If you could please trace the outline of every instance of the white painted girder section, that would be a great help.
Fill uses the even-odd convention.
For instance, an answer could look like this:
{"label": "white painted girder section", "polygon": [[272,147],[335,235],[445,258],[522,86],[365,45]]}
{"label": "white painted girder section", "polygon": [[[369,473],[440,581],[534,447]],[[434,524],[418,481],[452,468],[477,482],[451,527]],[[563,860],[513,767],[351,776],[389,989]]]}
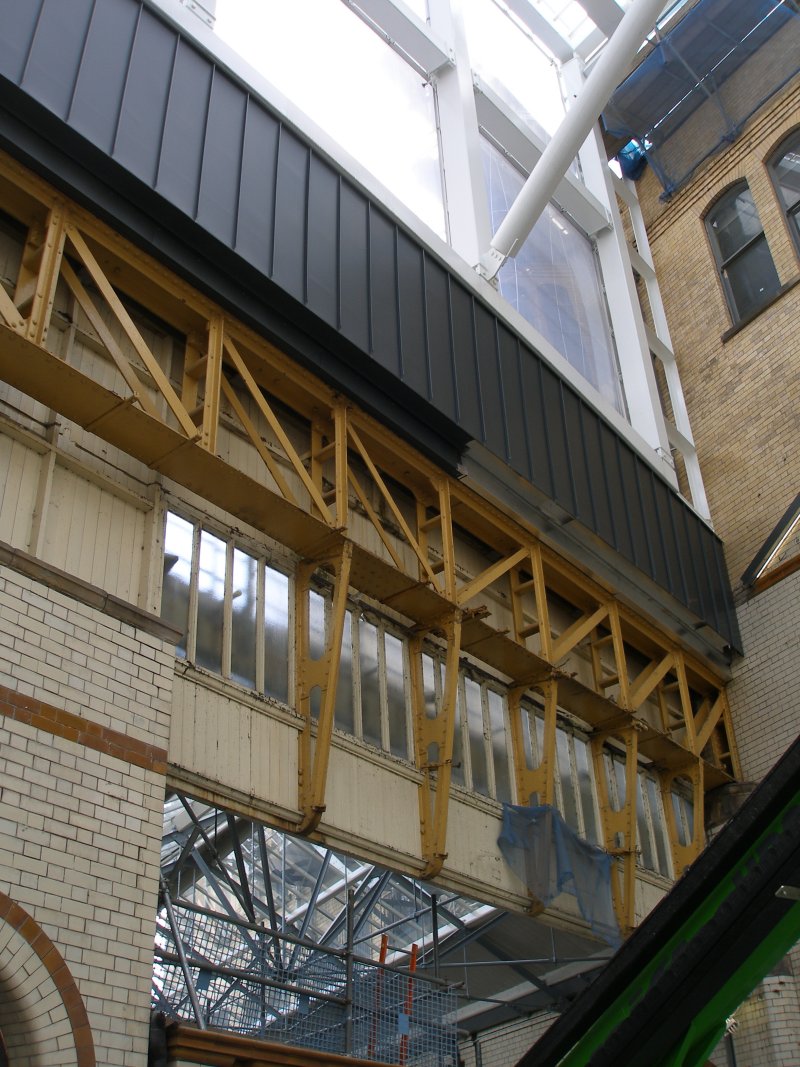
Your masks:
{"label": "white painted girder section", "polygon": [[449,0],[428,0],[432,31],[445,40],[458,60],[455,65],[441,68],[433,79],[436,89],[443,183],[449,242],[454,251],[468,263],[474,263],[491,236],[491,223],[484,176],[475,100],[469,63],[462,58],[467,56],[466,34],[461,14],[453,10]]}
{"label": "white painted girder section", "polygon": [[608,38],[614,33],[623,18],[624,12],[615,0],[578,0],[581,6],[589,17]]}
{"label": "white painted girder section", "polygon": [[453,64],[452,54],[423,21],[400,0],[342,0],[354,13],[384,37],[391,46],[412,62],[427,79],[442,68]]}
{"label": "white painted girder section", "polygon": [[596,121],[634,55],[661,12],[662,0],[634,0],[615,33],[608,43],[531,175],[495,234],[489,247],[482,255],[478,267],[479,272],[488,279],[493,279],[506,259],[521,247]]}

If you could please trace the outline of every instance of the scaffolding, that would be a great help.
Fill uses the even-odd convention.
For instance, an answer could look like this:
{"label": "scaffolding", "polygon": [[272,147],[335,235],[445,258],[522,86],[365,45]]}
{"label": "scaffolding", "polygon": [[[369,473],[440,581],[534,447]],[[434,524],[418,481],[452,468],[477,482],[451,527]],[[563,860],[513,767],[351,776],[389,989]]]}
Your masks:
{"label": "scaffolding", "polygon": [[601,116],[608,133],[639,146],[660,180],[666,198],[686,183],[700,164],[738,136],[747,120],[798,71],[800,51],[800,20],[795,0],[701,0],[660,42],[615,92]]}

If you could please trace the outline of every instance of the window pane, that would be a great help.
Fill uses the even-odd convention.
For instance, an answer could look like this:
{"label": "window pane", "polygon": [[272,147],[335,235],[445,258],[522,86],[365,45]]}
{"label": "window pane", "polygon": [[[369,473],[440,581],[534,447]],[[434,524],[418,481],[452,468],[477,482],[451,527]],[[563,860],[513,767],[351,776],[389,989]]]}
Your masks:
{"label": "window pane", "polygon": [[800,202],[800,135],[793,140],[785,150],[782,157],[773,168],[776,183],[785,207],[788,210]]}
{"label": "window pane", "polygon": [[495,777],[495,793],[497,800],[511,804],[512,796],[509,767],[508,746],[505,725],[505,702],[502,696],[496,691],[489,689],[487,693],[492,748]]}
{"label": "window pane", "polygon": [[285,703],[288,699],[289,613],[289,578],[282,573],[266,565],[265,575],[265,693]]}
{"label": "window pane", "polygon": [[556,735],[556,745],[558,770],[561,787],[563,809],[562,813],[566,822],[576,831],[580,829],[578,819],[576,799],[569,750],[569,738],[563,730],[557,728]]}
{"label": "window pane", "polygon": [[587,743],[580,738],[576,737],[573,739],[579,788],[586,838],[593,843],[599,844],[599,838],[595,808],[593,783],[589,763]]}
{"label": "window pane", "polygon": [[438,706],[436,696],[436,684],[435,673],[438,672],[441,681],[441,666],[427,654],[422,653],[422,660],[423,690],[426,717],[430,719],[436,718],[438,711]]}
{"label": "window pane", "polygon": [[256,687],[256,628],[257,606],[257,560],[235,548],[233,555],[231,637],[231,677],[236,681],[251,688]]}
{"label": "window pane", "polygon": [[480,686],[468,677],[465,681],[465,690],[472,773],[472,786],[473,790],[488,796],[489,792],[488,771],[482,705],[482,695]]}
{"label": "window pane", "polygon": [[352,644],[352,613],[346,610],[344,622],[338,683],[335,706],[335,723],[337,727],[351,735],[355,735],[354,714],[353,651]]}
{"label": "window pane", "polygon": [[181,632],[182,636],[176,648],[176,653],[185,658],[187,643],[189,597],[194,527],[189,522],[171,513],[167,513],[164,549],[164,568],[161,615],[165,622]]}
{"label": "window pane", "polygon": [[376,627],[362,618],[359,622],[359,647],[361,690],[362,730],[363,739],[378,748],[382,746],[378,651],[378,632]]}
{"label": "window pane", "polygon": [[[615,353],[593,245],[554,204],[548,204],[517,255],[507,260],[498,275],[501,294],[545,337],[570,364],[620,412],[624,414],[624,402]],[[497,230],[524,183],[523,175],[485,138],[481,138],[484,167],[493,231]]]}
{"label": "window pane", "polygon": [[655,781],[648,777],[646,781],[646,785],[651,816],[653,822],[658,868],[658,872],[668,876],[670,872],[668,839],[667,832],[660,795]]}
{"label": "window pane", "polygon": [[325,598],[313,590],[309,590],[308,614],[309,628],[308,632],[309,648],[309,653],[312,660],[321,658],[325,650]]}
{"label": "window pane", "polygon": [[743,318],[759,307],[780,288],[780,283],[766,239],[763,235],[728,266],[725,272],[739,317]]}
{"label": "window pane", "polygon": [[221,674],[222,666],[222,648],[227,544],[206,531],[202,531],[200,541],[196,646],[196,664]]}
{"label": "window pane", "polygon": [[438,141],[433,90],[410,65],[343,4],[330,0],[295,0],[281,4],[255,0],[217,0],[215,29],[217,34],[341,146],[377,177],[387,188],[439,234],[445,235]]}
{"label": "window pane", "polygon": [[403,642],[392,634],[386,633],[384,641],[386,668],[386,681],[389,727],[390,750],[394,755],[405,758],[408,754]]}
{"label": "window pane", "polygon": [[750,240],[758,235],[762,229],[756,207],[749,189],[745,187],[725,197],[709,216],[710,228],[716,239],[722,262],[726,261]]}
{"label": "window pane", "polygon": [[655,870],[653,850],[650,831],[650,827],[645,806],[643,779],[642,774],[637,774],[637,827],[638,845],[640,853],[639,861],[646,869]]}
{"label": "window pane", "polygon": [[463,735],[466,712],[464,705],[462,686],[459,685],[457,691],[457,705],[456,709],[452,764],[452,781],[466,787],[466,777],[464,763],[464,752]]}

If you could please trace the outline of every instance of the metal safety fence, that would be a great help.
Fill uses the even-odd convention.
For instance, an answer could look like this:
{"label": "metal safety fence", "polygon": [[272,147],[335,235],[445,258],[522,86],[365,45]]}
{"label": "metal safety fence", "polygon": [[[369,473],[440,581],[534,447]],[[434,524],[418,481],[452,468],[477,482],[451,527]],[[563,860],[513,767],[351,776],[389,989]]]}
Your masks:
{"label": "metal safety fence", "polygon": [[456,989],[437,980],[360,957],[349,948],[329,948],[280,931],[184,903],[173,903],[166,897],[157,920],[152,997],[154,1009],[201,1026],[295,1046],[385,1063],[426,1067],[457,1067]]}

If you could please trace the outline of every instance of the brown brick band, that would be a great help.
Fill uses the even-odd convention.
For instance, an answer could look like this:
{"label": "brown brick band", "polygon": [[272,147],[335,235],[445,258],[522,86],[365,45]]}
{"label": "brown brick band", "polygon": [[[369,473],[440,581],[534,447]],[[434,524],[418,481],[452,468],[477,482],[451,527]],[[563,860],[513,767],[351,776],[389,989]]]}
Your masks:
{"label": "brown brick band", "polygon": [[102,726],[76,715],[0,685],[0,715],[28,725],[159,774],[165,775],[167,768],[167,751],[146,743],[115,730]]}
{"label": "brown brick band", "polygon": [[96,1059],[91,1029],[87,1013],[79,991],[64,959],[49,937],[25,910],[0,890],[0,923],[4,922],[11,926],[30,946],[55,984],[70,1022],[77,1058],[77,1067],[96,1067]]}

